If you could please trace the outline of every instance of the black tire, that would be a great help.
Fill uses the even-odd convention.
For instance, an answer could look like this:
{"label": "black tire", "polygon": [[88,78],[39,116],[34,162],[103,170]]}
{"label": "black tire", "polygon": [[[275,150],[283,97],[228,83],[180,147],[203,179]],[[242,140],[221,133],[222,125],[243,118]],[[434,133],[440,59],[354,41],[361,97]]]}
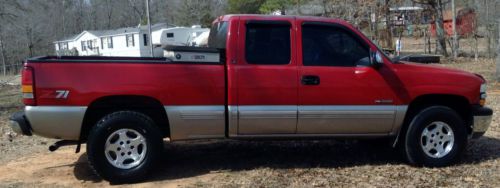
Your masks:
{"label": "black tire", "polygon": [[[456,162],[463,152],[467,144],[467,130],[464,121],[453,109],[443,106],[432,106],[424,109],[414,116],[406,132],[402,149],[405,156],[409,163],[419,166],[438,167],[448,166]],[[422,136],[424,129],[428,128],[427,126],[436,122],[442,122],[448,125],[452,130],[454,140],[451,148],[448,153],[438,157],[436,156],[432,157],[424,151],[423,146],[433,142],[423,140]]]}
{"label": "black tire", "polygon": [[373,147],[371,146],[380,147],[392,147],[395,138],[391,137],[384,137],[380,138],[373,138],[363,139],[359,140],[359,143],[368,147]]}
{"label": "black tire", "polygon": [[[90,131],[87,143],[87,149],[88,161],[94,172],[104,179],[114,183],[125,183],[136,182],[146,177],[146,176],[155,165],[163,148],[163,141],[159,130],[155,125],[153,120],[147,116],[141,113],[130,111],[119,111],[107,115],[98,122]],[[106,157],[105,146],[109,136],[119,130],[125,130],[123,129],[136,131],[139,133],[145,138],[147,149],[144,153],[144,156],[137,165],[129,169],[122,169],[112,165]]]}

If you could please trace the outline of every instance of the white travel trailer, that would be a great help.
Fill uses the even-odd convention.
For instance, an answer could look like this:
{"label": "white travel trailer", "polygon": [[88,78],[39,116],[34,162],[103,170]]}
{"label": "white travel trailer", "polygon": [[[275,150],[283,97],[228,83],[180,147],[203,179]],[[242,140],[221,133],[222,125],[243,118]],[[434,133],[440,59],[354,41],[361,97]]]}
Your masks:
{"label": "white travel trailer", "polygon": [[[210,30],[207,28],[202,28],[199,26],[194,26],[190,28],[183,27],[179,27],[163,29],[153,32],[153,39],[159,36],[160,38],[160,44],[162,45],[183,46],[192,46],[191,42],[200,35],[205,32],[207,32]],[[155,42],[152,43],[155,44]]]}
{"label": "white travel trailer", "polygon": [[206,31],[204,32],[195,38],[191,41],[191,46],[203,47],[207,47],[208,45],[208,40],[210,32],[211,31]]}
{"label": "white travel trailer", "polygon": [[[100,56],[122,56],[145,57],[150,56],[150,44],[147,26],[141,26],[137,27],[121,28],[112,30],[84,31],[77,35],[69,37],[59,41],[54,42],[56,53],[58,55]],[[152,26],[152,42],[154,47],[154,56],[163,56],[162,49],[156,47],[163,45],[189,45],[192,39],[196,37],[203,32],[209,30],[204,28],[196,27],[189,28],[183,27],[177,27],[172,25],[161,23]]]}

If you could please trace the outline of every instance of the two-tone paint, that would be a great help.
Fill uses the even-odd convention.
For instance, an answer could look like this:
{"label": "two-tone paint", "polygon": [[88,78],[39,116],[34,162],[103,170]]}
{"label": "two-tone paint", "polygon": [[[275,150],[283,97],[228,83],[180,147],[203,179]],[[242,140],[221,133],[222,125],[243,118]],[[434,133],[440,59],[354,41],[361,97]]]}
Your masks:
{"label": "two-tone paint", "polygon": [[[382,57],[383,65],[377,68],[368,66],[348,67],[302,66],[302,54],[301,25],[306,24],[324,23],[340,26],[357,36],[373,51],[379,50],[370,40],[349,24],[341,20],[311,17],[242,15],[229,15],[218,18],[215,23],[226,22],[228,27],[224,57],[220,57],[224,62],[176,62],[161,58],[86,58],[82,59],[38,58],[28,60],[24,65],[33,69],[35,102],[25,108],[27,118],[31,123],[34,133],[47,137],[77,140],[87,108],[94,102],[105,97],[120,96],[142,96],[154,99],[162,104],[167,114],[171,140],[181,140],[211,138],[306,137],[381,136],[392,136],[398,133],[405,117],[409,104],[417,97],[430,94],[438,94],[459,96],[464,98],[472,105],[478,105],[480,100],[479,89],[484,80],[474,74],[431,66],[402,63],[394,63],[386,57]],[[245,35],[247,21],[284,21],[290,24],[291,46],[291,59],[288,65],[256,65],[248,64],[245,59]],[[321,85],[303,85],[300,80],[309,75],[318,75],[321,79]],[[67,91],[67,96],[61,99],[56,91]]]}

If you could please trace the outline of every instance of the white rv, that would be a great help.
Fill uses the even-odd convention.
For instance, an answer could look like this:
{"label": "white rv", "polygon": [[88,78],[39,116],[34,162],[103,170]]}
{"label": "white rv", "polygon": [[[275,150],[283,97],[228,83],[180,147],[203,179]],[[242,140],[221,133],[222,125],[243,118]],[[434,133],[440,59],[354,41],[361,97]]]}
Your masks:
{"label": "white rv", "polygon": [[162,45],[183,46],[192,46],[191,42],[200,35],[205,32],[209,32],[210,29],[206,28],[202,28],[199,26],[194,26],[190,28],[184,27],[179,27],[163,29],[162,29],[152,33],[154,39],[158,36],[156,35],[160,35],[160,44]]}
{"label": "white rv", "polygon": [[[111,30],[85,31],[79,34],[69,37],[59,41],[54,42],[56,54],[59,55],[96,56],[122,56],[145,57],[150,56],[150,41],[147,26],[140,26],[136,27],[122,28]],[[152,26],[152,44],[154,48],[154,56],[163,56],[163,52],[162,45],[189,46],[192,40],[204,32],[209,31],[209,29],[198,27],[200,26],[186,27],[179,27],[168,24],[160,23]]]}

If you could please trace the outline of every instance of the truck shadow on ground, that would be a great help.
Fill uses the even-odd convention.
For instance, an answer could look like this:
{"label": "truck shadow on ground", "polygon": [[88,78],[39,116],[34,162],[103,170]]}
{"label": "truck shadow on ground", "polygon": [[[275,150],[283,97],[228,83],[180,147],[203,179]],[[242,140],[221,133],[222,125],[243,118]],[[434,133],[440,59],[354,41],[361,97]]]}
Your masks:
{"label": "truck shadow on ground", "polygon": [[[277,169],[300,168],[338,168],[368,165],[405,164],[398,151],[385,144],[369,141],[365,141],[348,143],[328,140],[318,141],[234,141],[229,140],[225,141],[215,141],[180,143],[166,143],[161,163],[146,181],[161,181],[192,177],[218,171],[241,171],[264,167]],[[471,143],[468,148],[466,153],[457,165],[472,164],[488,160],[500,158],[500,140],[496,138],[484,137]],[[88,164],[86,153],[83,153],[75,164],[74,174],[77,179],[86,181],[99,182],[103,180],[93,173]]]}

